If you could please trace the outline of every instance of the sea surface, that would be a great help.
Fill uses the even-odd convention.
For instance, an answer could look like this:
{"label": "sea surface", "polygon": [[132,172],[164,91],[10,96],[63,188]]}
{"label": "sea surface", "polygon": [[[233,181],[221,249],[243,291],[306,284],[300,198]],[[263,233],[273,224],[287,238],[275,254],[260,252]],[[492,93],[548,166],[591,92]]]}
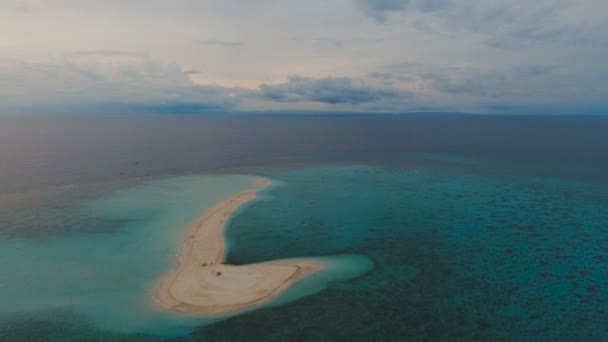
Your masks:
{"label": "sea surface", "polygon": [[[453,340],[608,341],[608,117],[419,115],[403,116],[328,116],[218,115],[190,116],[0,118],[0,341],[388,341]],[[226,231],[229,263],[242,264],[281,258],[320,257],[332,266],[324,273],[307,279],[267,306],[238,316],[212,319],[185,316],[160,309],[152,300],[153,285],[178,262],[183,237],[201,214],[219,200],[251,186],[259,176],[273,180],[273,185],[234,214]]]}

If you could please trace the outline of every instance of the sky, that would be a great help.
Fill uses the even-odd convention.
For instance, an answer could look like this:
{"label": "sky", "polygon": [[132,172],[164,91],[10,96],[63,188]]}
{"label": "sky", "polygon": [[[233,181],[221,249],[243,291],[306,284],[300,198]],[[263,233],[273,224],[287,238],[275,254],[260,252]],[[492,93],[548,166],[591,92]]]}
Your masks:
{"label": "sky", "polygon": [[184,113],[250,111],[299,112],[387,112],[560,113],[602,113],[608,106],[608,0],[594,0],[220,0],[1,0],[0,5],[0,113]]}

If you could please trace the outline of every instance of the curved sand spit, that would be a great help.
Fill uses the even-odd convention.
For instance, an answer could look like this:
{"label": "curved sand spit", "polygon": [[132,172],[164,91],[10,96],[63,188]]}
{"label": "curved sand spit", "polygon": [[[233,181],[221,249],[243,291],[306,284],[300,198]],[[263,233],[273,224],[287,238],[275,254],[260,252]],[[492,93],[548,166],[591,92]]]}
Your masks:
{"label": "curved sand spit", "polygon": [[178,268],[165,276],[156,287],[155,296],[158,302],[165,307],[181,312],[201,314],[220,314],[240,311],[257,306],[274,298],[288,288],[299,279],[321,269],[324,265],[313,259],[278,260],[239,266],[224,264],[225,254],[224,228],[232,213],[243,204],[254,199],[258,190],[270,185],[269,180],[258,180],[255,188],[231,196],[207,211],[186,238]]}

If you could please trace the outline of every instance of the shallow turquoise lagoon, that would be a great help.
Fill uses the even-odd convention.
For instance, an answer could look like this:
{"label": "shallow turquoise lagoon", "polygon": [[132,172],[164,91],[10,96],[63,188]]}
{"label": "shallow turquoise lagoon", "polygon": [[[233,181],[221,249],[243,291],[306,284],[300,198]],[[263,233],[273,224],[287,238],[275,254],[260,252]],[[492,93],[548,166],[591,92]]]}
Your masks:
{"label": "shallow turquoise lagoon", "polygon": [[270,305],[229,319],[210,322],[157,311],[150,304],[150,289],[156,279],[174,266],[185,233],[204,210],[222,198],[253,185],[255,176],[212,175],[186,176],[146,181],[51,211],[46,204],[10,219],[36,223],[36,233],[0,236],[0,340],[84,339],[89,340],[161,340],[170,335],[174,340],[226,341],[277,340],[368,340],[391,341],[416,340],[602,340],[607,338],[608,301],[608,188],[605,183],[510,173],[477,164],[451,160],[417,165],[322,165],[303,167],[242,169],[243,173],[272,178],[275,185],[236,212],[227,229],[229,263],[242,264],[273,259],[318,256],[330,266],[327,271],[299,283]]}
{"label": "shallow turquoise lagoon", "polygon": [[[147,334],[155,336],[182,336],[192,332],[195,328],[226,318],[204,319],[168,312],[157,307],[152,300],[152,290],[156,281],[176,264],[184,236],[205,210],[228,196],[252,187],[257,178],[250,176],[215,176],[176,177],[144,182],[85,203],[72,210],[78,213],[82,230],[65,235],[53,235],[31,239],[19,238],[0,240],[0,303],[0,318],[36,316],[51,323],[72,325],[76,323],[103,332],[115,334]],[[327,266],[324,270],[300,283],[268,306],[277,306],[320,291],[334,281],[351,279],[371,269],[373,265],[367,257],[354,255],[319,257]],[[87,225],[93,223],[105,225],[110,229],[106,233],[98,226],[93,234],[87,231]],[[17,337],[3,331],[7,338]]]}
{"label": "shallow turquoise lagoon", "polygon": [[[252,178],[243,176],[217,176],[213,177],[179,177],[143,183],[137,186],[115,192],[72,209],[73,214],[80,217],[80,231],[73,231],[68,234],[30,239],[20,238],[0,241],[0,283],[2,287],[0,294],[0,314],[7,316],[11,314],[40,313],[52,320],[62,319],[56,312],[73,314],[101,329],[117,332],[135,332],[164,333],[183,332],[183,325],[188,326],[187,320],[158,312],[150,303],[150,290],[156,279],[173,267],[184,235],[204,210],[219,200],[254,184]],[[106,233],[98,226],[95,233],[88,233],[89,224],[103,225],[112,229]],[[70,323],[74,318],[67,314],[65,320]]]}

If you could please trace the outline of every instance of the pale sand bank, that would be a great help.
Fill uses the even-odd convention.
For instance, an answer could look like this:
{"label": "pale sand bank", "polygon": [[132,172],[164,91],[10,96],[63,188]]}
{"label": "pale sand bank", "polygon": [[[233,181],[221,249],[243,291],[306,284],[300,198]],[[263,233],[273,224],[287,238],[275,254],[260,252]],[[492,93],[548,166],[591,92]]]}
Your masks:
{"label": "pale sand bank", "polygon": [[224,228],[232,213],[242,205],[254,199],[258,191],[270,185],[269,180],[259,180],[255,188],[235,194],[208,210],[188,235],[185,240],[178,268],[165,276],[155,289],[155,297],[161,305],[176,311],[200,314],[221,314],[232,313],[252,308],[272,300],[301,278],[322,269],[324,264],[314,259],[298,259],[278,260],[239,266],[224,264],[226,251],[224,236]]}

